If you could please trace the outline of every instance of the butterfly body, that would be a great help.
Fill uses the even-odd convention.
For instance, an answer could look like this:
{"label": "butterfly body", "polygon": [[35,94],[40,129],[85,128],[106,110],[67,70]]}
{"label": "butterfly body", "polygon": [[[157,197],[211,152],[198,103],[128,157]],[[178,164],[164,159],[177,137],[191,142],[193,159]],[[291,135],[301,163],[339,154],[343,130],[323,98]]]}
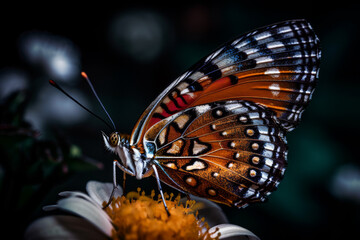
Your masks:
{"label": "butterfly body", "polygon": [[121,163],[117,165],[126,173],[141,178],[152,175],[154,170],[159,169],[158,177],[163,182],[183,192],[192,194],[218,202],[239,207],[247,206],[251,202],[263,201],[276,188],[283,177],[287,163],[286,133],[292,130],[299,122],[302,114],[312,96],[317,78],[320,55],[319,41],[309,24],[304,20],[292,20],[264,27],[248,33],[224,45],[203,59],[169,85],[149,106],[143,113],[130,136],[116,134],[109,137],[103,134],[106,146],[120,157]]}

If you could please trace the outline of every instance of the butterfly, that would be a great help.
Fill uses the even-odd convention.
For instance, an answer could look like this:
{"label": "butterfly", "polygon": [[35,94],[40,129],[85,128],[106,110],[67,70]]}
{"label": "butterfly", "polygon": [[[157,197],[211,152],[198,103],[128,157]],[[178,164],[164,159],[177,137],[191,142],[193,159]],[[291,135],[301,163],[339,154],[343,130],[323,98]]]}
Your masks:
{"label": "butterfly", "polygon": [[115,131],[108,136],[103,132],[103,137],[106,147],[121,159],[114,161],[114,186],[116,186],[116,167],[120,168],[125,173],[140,179],[154,175],[162,195],[160,181],[184,193],[206,198],[216,202],[240,208],[245,207],[250,203],[264,201],[278,186],[284,175],[287,165],[287,147],[286,134],[297,126],[305,109],[312,97],[318,76],[321,53],[318,39],[309,23],[305,20],[290,20],[263,27],[247,33],[225,44],[201,60],[169,85],[146,109],[140,117],[130,135],[119,133]]}

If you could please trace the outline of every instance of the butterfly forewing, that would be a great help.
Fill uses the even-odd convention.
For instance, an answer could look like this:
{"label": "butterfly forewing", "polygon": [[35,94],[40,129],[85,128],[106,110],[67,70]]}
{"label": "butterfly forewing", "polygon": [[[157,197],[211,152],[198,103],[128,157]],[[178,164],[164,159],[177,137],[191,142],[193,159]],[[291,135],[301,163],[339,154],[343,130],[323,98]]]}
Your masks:
{"label": "butterfly forewing", "polygon": [[279,120],[281,127],[288,132],[293,129],[299,121],[302,113],[312,96],[318,71],[320,56],[319,41],[309,24],[304,20],[294,20],[280,23],[261,28],[244,35],[224,45],[196,64],[172,83],[159,96],[145,111],[134,128],[131,138],[131,145],[141,144],[141,140],[148,129],[159,121],[187,108],[217,101],[232,100],[247,100],[261,104],[273,111]]}
{"label": "butterfly forewing", "polygon": [[287,150],[284,136],[274,115],[263,107],[252,102],[236,100],[238,101],[220,101],[189,108],[156,123],[148,130],[145,136],[145,145],[152,147],[146,149],[154,154],[155,161],[162,166],[159,174],[162,181],[180,190],[226,204],[241,207],[249,203],[262,200],[276,188],[285,171]]}

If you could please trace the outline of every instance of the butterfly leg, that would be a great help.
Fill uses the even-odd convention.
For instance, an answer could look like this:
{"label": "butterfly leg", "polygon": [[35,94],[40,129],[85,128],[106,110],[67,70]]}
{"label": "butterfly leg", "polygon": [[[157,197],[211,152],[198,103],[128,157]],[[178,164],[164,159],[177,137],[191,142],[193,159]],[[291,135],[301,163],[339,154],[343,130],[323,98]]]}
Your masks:
{"label": "butterfly leg", "polygon": [[123,172],[123,191],[125,194],[126,180],[126,174],[127,173]]}
{"label": "butterfly leg", "polygon": [[191,199],[189,194],[187,192],[186,196],[188,201],[192,200]]}
{"label": "butterfly leg", "polygon": [[154,171],[155,177],[157,182],[158,188],[160,192],[163,203],[168,216],[170,217],[170,214],[167,206],[165,200],[161,185],[159,178],[159,176],[155,165],[152,165],[152,167]]}
{"label": "butterfly leg", "polygon": [[[106,209],[111,203],[113,199],[115,192],[116,188],[117,190],[116,172],[116,168],[118,164],[119,164],[117,160],[114,160],[113,163],[113,188],[108,201],[106,205],[102,208],[105,209]],[[124,182],[123,186],[125,184]],[[125,176],[125,173],[124,174]],[[125,179],[124,180],[125,182]]]}

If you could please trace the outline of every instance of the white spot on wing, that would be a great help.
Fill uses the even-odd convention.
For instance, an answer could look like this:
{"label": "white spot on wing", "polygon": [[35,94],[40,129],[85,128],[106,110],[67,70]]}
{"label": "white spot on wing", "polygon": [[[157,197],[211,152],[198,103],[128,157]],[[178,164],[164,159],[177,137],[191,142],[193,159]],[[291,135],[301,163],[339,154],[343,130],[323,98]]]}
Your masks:
{"label": "white spot on wing", "polygon": [[201,152],[206,149],[207,149],[207,146],[197,142],[198,141],[194,141],[194,145],[192,150],[195,155],[199,154]]}
{"label": "white spot on wing", "polygon": [[275,147],[275,145],[271,143],[266,143],[264,146],[265,149],[269,150],[274,151]]}
{"label": "white spot on wing", "polygon": [[279,41],[275,41],[275,42],[268,43],[267,46],[268,49],[279,48],[284,47],[284,44]]}
{"label": "white spot on wing", "polygon": [[272,34],[269,32],[264,32],[260,34],[259,34],[255,36],[254,36],[257,41],[270,37]]}
{"label": "white spot on wing", "polygon": [[272,84],[268,86],[270,87],[268,87],[274,97],[277,97],[280,93],[280,88],[279,84],[275,83]]}
{"label": "white spot on wing", "polygon": [[186,166],[186,170],[188,171],[195,170],[200,170],[206,168],[205,164],[202,162],[200,161],[196,161],[191,165]]}
{"label": "white spot on wing", "polygon": [[182,115],[181,115],[173,121],[178,125],[178,127],[181,129],[183,129],[187,122],[189,121],[190,117],[188,115],[184,114]]}
{"label": "white spot on wing", "polygon": [[243,107],[242,104],[238,103],[235,103],[231,104],[225,105],[225,109],[228,111],[231,111],[235,109]]}
{"label": "white spot on wing", "polygon": [[201,114],[211,109],[211,108],[210,106],[206,104],[207,105],[203,105],[197,106],[195,107],[196,111]]}
{"label": "white spot on wing", "polygon": [[276,78],[280,76],[280,72],[278,68],[270,68],[266,70],[264,74],[268,75],[272,75],[272,77]]}
{"label": "white spot on wing", "polygon": [[183,89],[180,93],[180,95],[185,95],[183,94],[189,93],[189,89],[187,88]]}
{"label": "white spot on wing", "polygon": [[260,117],[259,113],[257,112],[250,112],[248,115],[250,119],[256,119]]}
{"label": "white spot on wing", "polygon": [[261,172],[261,178],[259,182],[259,184],[263,184],[264,183],[269,179],[269,175],[265,172]]}
{"label": "white spot on wing", "polygon": [[284,26],[286,27],[282,27],[278,29],[278,34],[282,34],[285,33],[290,32],[293,30],[288,26]]}
{"label": "white spot on wing", "polygon": [[159,137],[160,144],[164,144],[166,140],[166,138],[167,128],[165,128],[160,132]]}
{"label": "white spot on wing", "polygon": [[259,51],[258,49],[254,48],[249,48],[251,49],[247,49],[243,51],[248,55],[254,54],[255,53]]}
{"label": "white spot on wing", "polygon": [[256,64],[258,64],[272,62],[273,60],[271,56],[263,56],[265,57],[260,57],[256,59]]}

